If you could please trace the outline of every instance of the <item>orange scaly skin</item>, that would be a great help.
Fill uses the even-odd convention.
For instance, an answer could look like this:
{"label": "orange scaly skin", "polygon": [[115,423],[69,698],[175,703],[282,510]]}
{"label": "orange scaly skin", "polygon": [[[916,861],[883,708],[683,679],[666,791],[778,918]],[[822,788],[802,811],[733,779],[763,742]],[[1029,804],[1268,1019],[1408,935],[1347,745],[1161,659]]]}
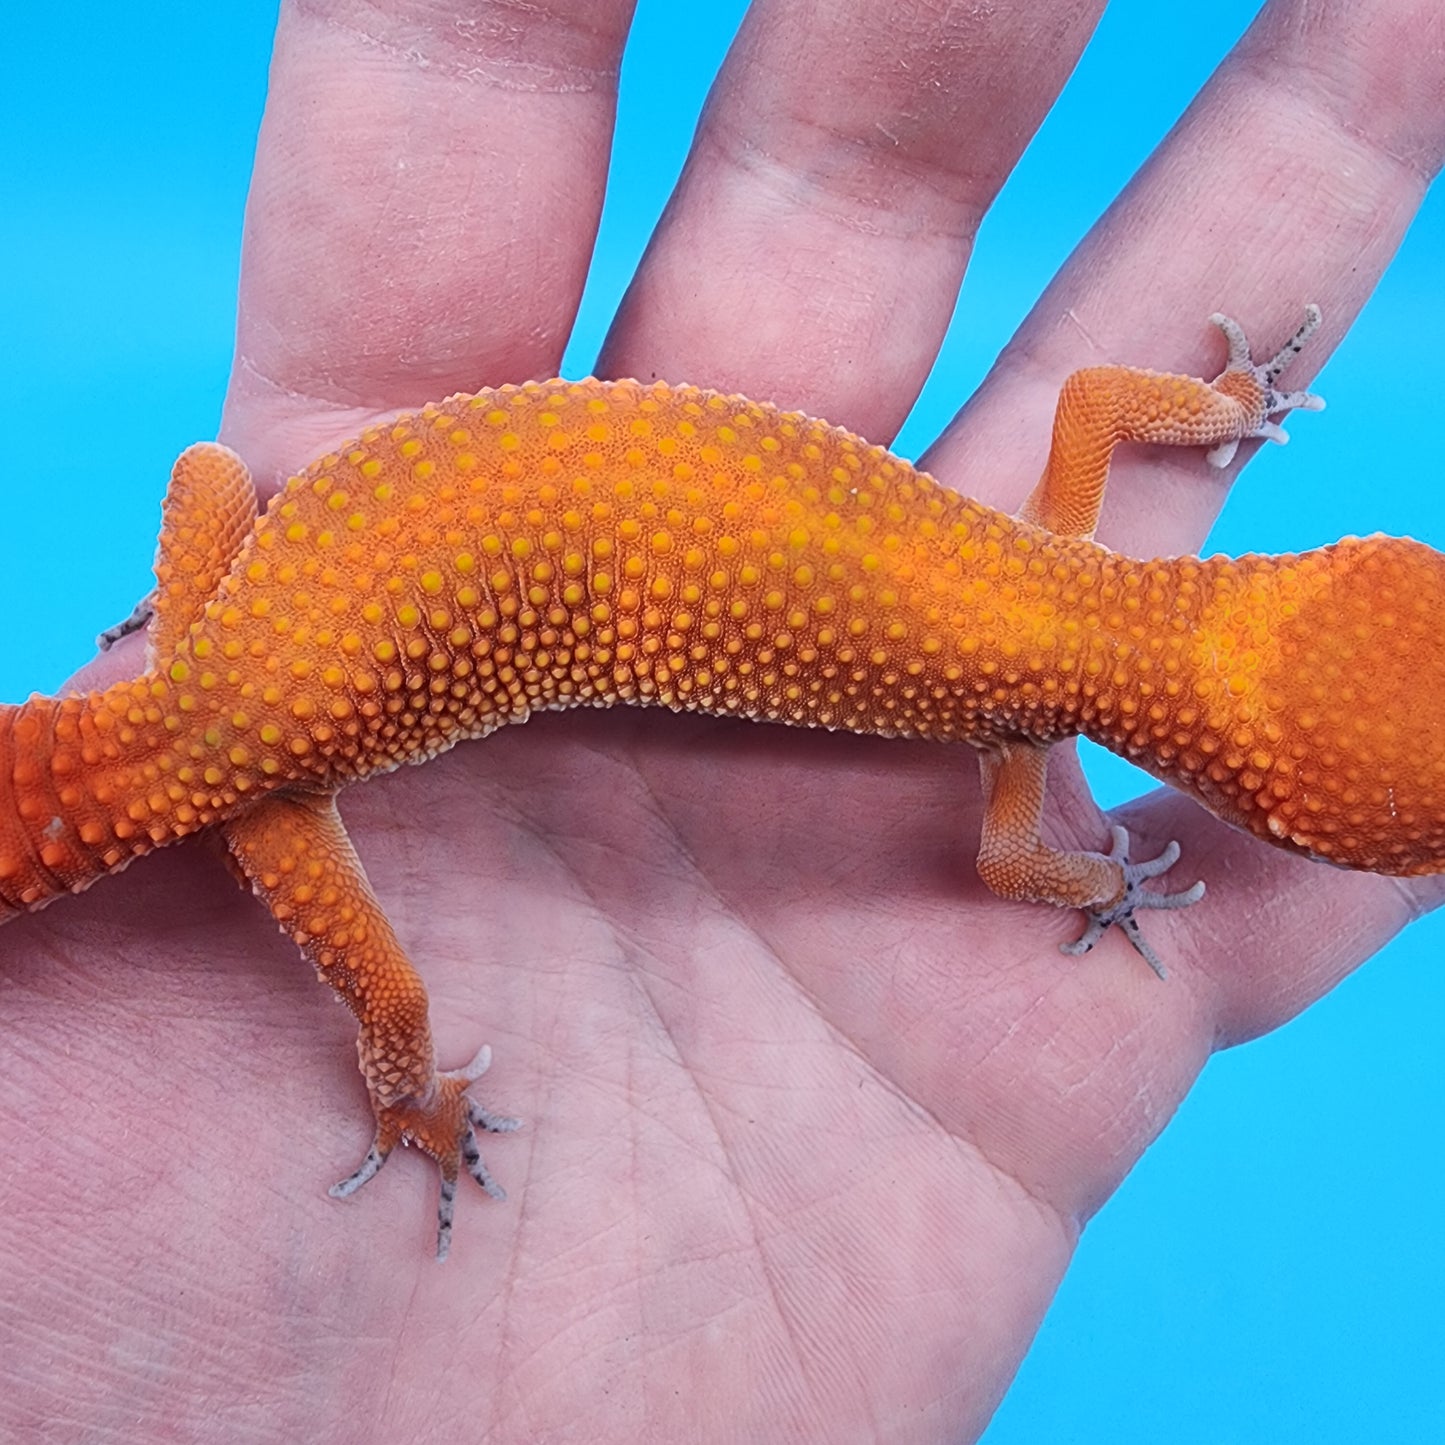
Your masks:
{"label": "orange scaly skin", "polygon": [[1090,541],[1114,444],[1132,439],[1212,446],[1223,460],[1241,436],[1279,434],[1266,415],[1315,400],[1271,389],[1312,323],[1267,367],[1253,367],[1236,328],[1224,322],[1232,363],[1216,384],[1110,366],[1076,374],[1064,387],[1049,467],[1019,521],[946,490],[884,451],[815,419],[680,386],[551,381],[457,397],[371,429],[291,480],[258,520],[245,467],[226,449],[203,443],[181,457],[166,504],[147,672],[103,692],[0,709],[0,920],[82,887],[152,848],[209,828],[224,840],[235,865],[360,1021],[359,1054],[378,1123],[375,1148],[339,1194],[365,1183],[400,1139],[420,1144],[444,1175],[439,1254],[446,1251],[460,1166],[495,1194],[472,1131],[515,1127],[466,1097],[487,1056],[450,1075],[435,1070],[425,990],[370,891],[333,806],[338,787],[550,708],[636,702],[819,727],[967,742],[980,749],[988,804],[979,871],[998,893],[1087,910],[1086,946],[1111,922],[1133,928],[1133,908],[1191,903],[1202,889],[1166,896],[1138,888],[1178,856],[1130,866],[1122,853],[1057,853],[1038,839],[1047,745],[1080,732],[1129,757],[1259,838],[1347,866],[1408,875],[1445,869],[1445,733],[1440,720],[1445,558],[1414,542],[1377,538],[1282,558],[1129,560]]}

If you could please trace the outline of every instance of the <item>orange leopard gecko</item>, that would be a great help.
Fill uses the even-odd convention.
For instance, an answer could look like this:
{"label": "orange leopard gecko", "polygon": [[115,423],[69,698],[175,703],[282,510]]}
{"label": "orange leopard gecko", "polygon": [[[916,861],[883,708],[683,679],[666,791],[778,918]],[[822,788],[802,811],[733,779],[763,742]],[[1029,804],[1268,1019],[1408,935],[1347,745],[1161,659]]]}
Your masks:
{"label": "orange leopard gecko", "polygon": [[1045,475],[1016,519],[951,492],[883,450],[822,422],[736,397],[659,384],[553,381],[464,395],[375,426],[291,479],[260,517],[245,465],[223,446],[200,443],[179,458],[164,505],[144,675],[94,693],[0,708],[0,922],[82,888],[153,848],[208,829],[221,838],[238,870],[360,1022],[359,1053],[377,1124],[362,1167],[332,1190],[346,1196],[375,1174],[399,1140],[419,1145],[440,1164],[439,1256],[447,1254],[460,1167],[498,1197],[475,1134],[516,1126],[467,1097],[489,1054],[456,1072],[437,1071],[424,988],[372,894],[335,809],[338,787],[551,708],[640,702],[793,724],[969,743],[979,750],[987,806],[977,868],[996,893],[1085,911],[1078,953],[1117,923],[1157,970],[1132,914],[1194,903],[1204,885],[1165,895],[1140,886],[1175,863],[1177,845],[1150,862],[1129,862],[1122,828],[1108,853],[1054,851],[1038,835],[1049,744],[1082,732],[1266,841],[1348,867],[1405,875],[1445,870],[1445,733],[1436,686],[1420,682],[1445,624],[1445,557],[1407,539],[1352,540],[1298,556],[1133,561],[1092,542],[1113,447],[1122,440],[1206,446],[1223,466],[1243,437],[1284,437],[1270,416],[1320,401],[1273,385],[1320,319],[1313,307],[1298,334],[1266,365],[1253,364],[1240,327],[1220,316],[1230,362],[1214,383],[1116,366],[1079,371],[1063,385]]}

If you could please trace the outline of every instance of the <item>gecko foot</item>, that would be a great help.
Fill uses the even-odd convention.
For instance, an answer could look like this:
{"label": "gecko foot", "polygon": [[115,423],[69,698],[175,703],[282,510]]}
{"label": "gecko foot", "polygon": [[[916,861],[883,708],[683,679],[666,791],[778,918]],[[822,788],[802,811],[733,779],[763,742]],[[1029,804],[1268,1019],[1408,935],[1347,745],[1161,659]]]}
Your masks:
{"label": "gecko foot", "polygon": [[1216,381],[1215,386],[1233,373],[1242,373],[1260,387],[1261,397],[1258,425],[1241,436],[1222,443],[1206,453],[1206,461],[1218,468],[1224,468],[1233,460],[1240,440],[1249,437],[1263,438],[1281,444],[1288,443],[1288,434],[1271,417],[1294,409],[1321,410],[1326,406],[1323,398],[1307,391],[1283,392],[1276,390],[1275,383],[1320,325],[1323,314],[1318,306],[1310,303],[1305,309],[1305,319],[1297,331],[1273,357],[1263,364],[1254,364],[1246,334],[1239,323],[1217,312],[1208,319],[1222,331],[1228,346],[1228,359],[1225,371]]}
{"label": "gecko foot", "polygon": [[1112,846],[1108,857],[1122,866],[1124,877],[1124,893],[1117,903],[1101,910],[1085,910],[1088,925],[1078,940],[1060,945],[1061,951],[1072,956],[1082,955],[1090,950],[1109,927],[1117,925],[1132,945],[1161,979],[1166,977],[1165,966],[1143,936],[1134,915],[1140,909],[1177,909],[1196,903],[1205,894],[1205,885],[1201,880],[1188,889],[1175,893],[1161,893],[1144,890],[1140,885],[1143,880],[1160,876],[1171,868],[1181,855],[1178,843],[1171,841],[1159,857],[1140,863],[1130,863],[1128,859],[1128,832],[1123,826],[1112,827]]}
{"label": "gecko foot", "polygon": [[145,629],[149,624],[154,614],[155,595],[153,591],[140,600],[127,618],[101,632],[96,639],[96,645],[99,651],[107,652],[126,636]]}
{"label": "gecko foot", "polygon": [[495,1114],[467,1096],[468,1087],[485,1073],[491,1062],[491,1049],[485,1045],[464,1069],[438,1074],[424,1100],[414,1097],[376,1108],[377,1128],[372,1146],[356,1172],[329,1188],[334,1198],[348,1198],[378,1173],[397,1143],[416,1145],[436,1161],[441,1174],[437,1251],[438,1260],[445,1260],[450,1250],[457,1182],[462,1167],[491,1197],[503,1201],[506,1193],[484,1166],[475,1131],[509,1132],[522,1127],[519,1119]]}

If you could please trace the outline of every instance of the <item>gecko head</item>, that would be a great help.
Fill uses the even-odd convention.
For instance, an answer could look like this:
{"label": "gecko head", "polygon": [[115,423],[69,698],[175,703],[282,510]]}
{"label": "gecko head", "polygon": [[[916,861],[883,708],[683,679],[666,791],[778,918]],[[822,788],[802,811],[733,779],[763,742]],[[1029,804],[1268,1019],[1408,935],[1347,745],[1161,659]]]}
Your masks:
{"label": "gecko head", "polygon": [[[1278,748],[1278,756],[1256,790],[1254,811],[1272,841],[1338,865],[1401,876],[1445,872],[1445,655],[1438,642],[1445,619],[1445,557],[1416,541],[1379,537],[1352,539],[1280,564],[1294,588],[1291,611],[1273,618],[1267,639],[1276,660],[1259,691],[1259,746]],[[1241,779],[1257,770],[1246,755]]]}

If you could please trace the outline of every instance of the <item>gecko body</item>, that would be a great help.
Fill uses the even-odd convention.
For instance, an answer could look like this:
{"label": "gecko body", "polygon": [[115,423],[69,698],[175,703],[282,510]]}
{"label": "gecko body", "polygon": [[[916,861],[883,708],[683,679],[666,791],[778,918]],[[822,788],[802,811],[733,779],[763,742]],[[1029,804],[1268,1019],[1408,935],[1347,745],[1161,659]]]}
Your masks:
{"label": "gecko body", "polygon": [[295,476],[258,518],[249,477],[235,454],[205,443],[181,456],[166,502],[146,672],[102,691],[0,708],[0,921],[82,888],[151,849],[206,830],[219,834],[238,869],[361,1022],[361,1059],[377,1120],[376,1144],[342,1194],[370,1178],[399,1140],[418,1143],[441,1163],[443,1254],[460,1166],[495,1194],[473,1131],[513,1127],[466,1095],[487,1056],[452,1074],[435,1069],[425,991],[367,886],[333,806],[337,788],[551,708],[641,703],[806,726],[969,743],[980,751],[987,802],[979,872],[999,894],[1085,909],[1092,937],[1119,922],[1146,954],[1132,911],[1194,902],[1202,889],[1163,895],[1138,886],[1174,860],[1128,864],[1121,839],[1110,854],[1051,850],[1038,835],[1048,745],[1079,733],[1094,738],[1266,841],[1346,866],[1405,875],[1445,868],[1445,737],[1428,679],[1445,613],[1445,558],[1410,541],[1374,537],[1290,557],[1130,560],[1091,541],[1112,448],[1121,439],[1208,445],[1221,461],[1243,435],[1279,435],[1268,415],[1316,400],[1272,387],[1318,316],[1271,362],[1255,367],[1230,322],[1231,366],[1214,383],[1111,366],[1077,374],[1064,386],[1049,467],[1019,519],[951,492],[881,448],[805,415],[692,388],[622,382],[545,382],[462,395],[373,427]]}

